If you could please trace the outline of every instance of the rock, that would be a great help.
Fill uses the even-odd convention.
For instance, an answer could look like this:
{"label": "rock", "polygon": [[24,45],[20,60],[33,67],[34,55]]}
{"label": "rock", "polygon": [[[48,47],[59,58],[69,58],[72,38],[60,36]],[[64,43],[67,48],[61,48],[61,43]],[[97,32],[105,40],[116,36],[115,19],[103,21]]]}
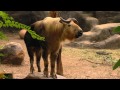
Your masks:
{"label": "rock", "polygon": [[93,41],[97,41],[95,42],[100,41],[107,39],[108,37],[109,39],[109,37],[114,35],[115,33],[112,32],[115,27],[120,26],[120,23],[109,23],[105,24],[97,25],[92,29],[91,28],[91,32],[93,32],[95,36],[90,40]]}
{"label": "rock", "polygon": [[98,19],[91,16],[85,13],[78,11],[67,11],[69,12],[64,13],[66,12],[61,12],[60,16],[63,16],[61,17],[68,19],[66,18],[70,18],[73,17],[77,19],[81,28],[82,28],[84,32],[90,31],[96,24],[97,26],[99,22]]}
{"label": "rock", "polygon": [[96,53],[100,55],[107,55],[112,54],[112,53],[104,51],[97,51]]}
{"label": "rock", "polygon": [[94,26],[90,31],[86,32],[84,32],[84,34],[78,39],[75,41],[82,41],[87,40],[93,42],[93,41],[96,42],[104,40],[115,34],[115,33],[112,32],[113,28],[114,28],[118,26],[120,26],[120,23],[106,23],[108,24],[103,24]]}
{"label": "rock", "polygon": [[[82,13],[84,12],[82,11],[58,11],[58,16],[62,17],[66,19],[71,18],[75,18],[77,19],[79,24],[84,31],[89,31],[94,25],[98,24],[98,22],[97,18],[91,17],[90,15]],[[36,21],[44,19],[46,16],[49,16],[49,11],[7,11],[7,13],[15,19],[15,21],[28,25],[30,25]]]}
{"label": "rock", "polygon": [[120,48],[120,35],[116,34],[112,36],[107,39],[104,40],[99,42],[95,43],[92,44],[93,48],[100,49],[107,49],[112,48],[113,49]]}
{"label": "rock", "polygon": [[88,14],[89,14],[94,17],[98,19],[100,24],[111,23],[119,23],[120,21],[119,16],[120,18],[120,11],[115,12],[117,11],[83,11],[86,12]]}
{"label": "rock", "polygon": [[119,35],[115,33],[112,32],[114,27],[120,26],[120,23],[106,23],[108,24],[103,24],[94,26],[90,31],[86,32],[85,31],[81,37],[77,39],[73,42],[67,45],[70,46],[82,48],[84,47],[85,48],[102,48],[100,49],[107,48],[120,48],[120,46],[119,41],[120,43]]}
{"label": "rock", "polygon": [[48,11],[7,11],[8,14],[13,17],[15,21],[28,25],[30,25],[35,22],[35,21],[40,20],[47,16],[48,15]]}
{"label": "rock", "polygon": [[[29,74],[23,79],[53,79],[53,78],[49,76],[50,77],[45,77],[43,73],[41,72],[34,72],[34,74]],[[57,74],[57,79],[66,79],[64,76],[58,75]]]}
{"label": "rock", "polygon": [[[59,15],[60,16],[66,19],[69,18],[76,18],[78,20],[79,24],[84,31],[89,31],[92,27],[94,24],[95,22],[97,26],[98,22],[99,20],[99,24],[112,23],[118,23],[120,21],[119,16],[120,18],[120,11],[115,12],[117,11],[58,11]],[[7,13],[15,19],[15,21],[28,25],[30,25],[35,22],[35,21],[40,20],[44,18],[49,15],[49,11],[6,11]],[[91,17],[89,21],[88,18],[90,17]]]}
{"label": "rock", "polygon": [[5,56],[1,57],[1,63],[6,64],[20,65],[21,65],[24,59],[25,53],[24,55],[24,51],[21,45],[21,44],[14,42],[9,42],[11,43],[7,43],[1,50],[0,48],[0,53],[1,53]]}
{"label": "rock", "polygon": [[27,30],[23,29],[19,31],[19,35],[21,39],[24,39],[25,34]]}
{"label": "rock", "polygon": [[[116,21],[116,19],[117,17],[115,16],[120,16],[120,11],[116,12],[117,11],[96,11],[95,13],[95,17],[99,20],[100,24],[111,23],[118,23],[118,21]],[[120,20],[120,19],[119,18],[119,20]]]}
{"label": "rock", "polygon": [[92,17],[88,16],[90,17],[86,17],[85,20],[86,27],[84,27],[85,29],[85,31],[89,31],[95,26],[99,24],[99,22],[97,18]]}

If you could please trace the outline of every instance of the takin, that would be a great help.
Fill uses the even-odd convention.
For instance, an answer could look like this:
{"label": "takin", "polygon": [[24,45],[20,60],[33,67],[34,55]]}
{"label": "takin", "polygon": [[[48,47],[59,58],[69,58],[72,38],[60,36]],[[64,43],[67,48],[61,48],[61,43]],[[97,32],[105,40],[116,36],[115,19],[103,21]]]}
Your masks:
{"label": "takin", "polygon": [[61,17],[51,18],[53,17],[47,17],[42,20],[38,21],[37,21],[31,25],[31,29],[35,31],[38,35],[45,37],[45,41],[41,41],[36,39],[33,39],[29,33],[27,31],[24,38],[24,42],[25,42],[29,57],[30,57],[30,73],[33,73],[34,69],[33,65],[34,59],[34,53],[36,57],[36,63],[38,70],[38,72],[41,72],[40,63],[40,61],[41,55],[44,61],[44,74],[47,78],[49,74],[48,71],[48,57],[50,54],[50,61],[51,69],[50,73],[51,77],[56,78],[55,67],[55,63],[57,63],[57,74],[62,75],[63,75],[63,69],[61,57],[62,47],[62,42],[66,40],[67,39],[71,41],[82,36],[83,32],[79,25],[78,26],[78,21],[74,18],[69,18],[66,20]]}

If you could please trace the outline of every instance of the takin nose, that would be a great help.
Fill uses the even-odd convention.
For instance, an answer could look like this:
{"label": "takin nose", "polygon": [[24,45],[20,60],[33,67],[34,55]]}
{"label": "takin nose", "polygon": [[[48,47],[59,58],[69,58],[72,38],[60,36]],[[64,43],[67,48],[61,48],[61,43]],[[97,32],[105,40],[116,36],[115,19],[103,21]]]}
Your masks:
{"label": "takin nose", "polygon": [[81,35],[82,37],[83,31],[82,30],[78,31],[78,33],[76,34],[76,38],[80,37]]}

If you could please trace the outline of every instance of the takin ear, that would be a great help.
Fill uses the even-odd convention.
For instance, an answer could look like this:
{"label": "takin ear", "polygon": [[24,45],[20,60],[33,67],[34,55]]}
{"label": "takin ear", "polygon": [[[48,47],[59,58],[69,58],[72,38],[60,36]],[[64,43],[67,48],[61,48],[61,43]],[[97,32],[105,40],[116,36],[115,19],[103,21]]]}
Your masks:
{"label": "takin ear", "polygon": [[75,24],[76,23],[78,26],[79,24],[79,23],[75,18],[71,18]]}

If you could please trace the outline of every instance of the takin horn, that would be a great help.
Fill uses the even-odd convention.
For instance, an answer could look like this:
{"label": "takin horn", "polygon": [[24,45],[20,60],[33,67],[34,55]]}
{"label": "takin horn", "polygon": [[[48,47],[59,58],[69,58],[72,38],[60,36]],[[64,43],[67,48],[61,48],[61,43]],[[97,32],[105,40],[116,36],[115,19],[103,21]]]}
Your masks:
{"label": "takin horn", "polygon": [[60,16],[60,21],[61,23],[64,22],[68,24],[72,21],[70,20],[66,20],[61,17]]}

